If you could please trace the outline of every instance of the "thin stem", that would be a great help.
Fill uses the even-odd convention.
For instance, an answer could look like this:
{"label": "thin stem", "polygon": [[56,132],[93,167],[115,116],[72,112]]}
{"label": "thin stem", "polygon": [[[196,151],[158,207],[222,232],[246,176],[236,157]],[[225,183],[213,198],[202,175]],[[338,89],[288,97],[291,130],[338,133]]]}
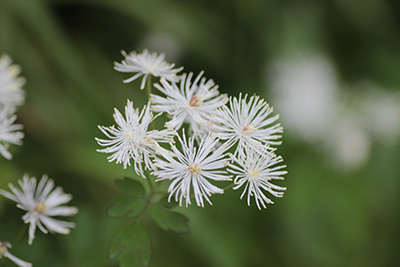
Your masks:
{"label": "thin stem", "polygon": [[151,176],[149,171],[147,169],[146,171],[146,179],[150,187],[151,192],[152,196],[156,191],[156,189],[153,183],[150,178]]}
{"label": "thin stem", "polygon": [[[151,75],[148,75],[147,77],[146,88],[148,96],[148,101],[150,101],[150,97],[152,90]],[[151,129],[154,130],[156,129],[155,121],[153,120],[150,124]]]}
{"label": "thin stem", "polygon": [[229,189],[233,187],[235,184],[233,183],[227,186],[223,189],[224,191]]}
{"label": "thin stem", "polygon": [[150,100],[150,97],[152,90],[151,76],[152,77],[150,74],[147,77],[146,88],[148,96],[148,100]]}
{"label": "thin stem", "polygon": [[20,241],[21,241],[24,234],[27,230],[28,226],[29,225],[25,224],[21,228],[17,235],[15,236],[14,241],[12,244],[13,246],[17,246]]}

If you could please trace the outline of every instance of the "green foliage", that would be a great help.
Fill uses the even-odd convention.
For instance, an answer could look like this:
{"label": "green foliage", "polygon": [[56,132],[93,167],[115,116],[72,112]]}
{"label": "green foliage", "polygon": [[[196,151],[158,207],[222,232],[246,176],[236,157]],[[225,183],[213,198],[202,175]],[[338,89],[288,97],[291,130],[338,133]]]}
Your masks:
{"label": "green foliage", "polygon": [[115,183],[121,192],[131,197],[141,198],[145,196],[145,190],[142,184],[139,182],[135,180],[125,177],[123,181],[119,179],[115,180]]}
{"label": "green foliage", "polygon": [[107,216],[115,218],[124,217],[124,216],[128,219],[134,218],[142,214],[145,210],[148,203],[144,198],[145,194],[145,189],[141,183],[132,179],[125,177],[124,180],[115,179],[115,183],[122,193],[127,194],[125,195],[112,197],[109,201],[111,205],[107,208]]}
{"label": "green foliage", "polygon": [[[107,210],[107,215],[112,218],[119,218],[124,217],[127,219],[134,219],[132,222],[119,231],[113,240],[109,249],[109,256],[111,260],[119,257],[120,266],[148,266],[152,252],[151,241],[146,229],[141,222],[147,210],[150,210],[151,216],[158,226],[165,230],[170,230],[177,233],[186,233],[190,232],[189,219],[184,215],[171,210],[178,204],[174,202],[171,203],[167,201],[167,197],[160,198],[155,196],[155,192],[149,192],[149,196],[145,196],[145,189],[141,183],[126,176],[123,180],[119,179],[115,180],[115,184],[124,195],[115,196],[108,200],[110,204]],[[148,180],[154,177],[147,177]]]}
{"label": "green foliage", "polygon": [[[68,236],[37,233],[34,245],[28,246],[26,232],[19,244],[13,244],[11,252],[36,266],[49,267],[83,266],[94,267],[115,267],[118,263],[107,258],[107,248],[113,234],[118,232],[127,221],[107,218],[104,211],[109,205],[108,199],[116,204],[107,211],[116,216],[133,216],[137,206],[146,195],[130,181],[120,180],[116,183],[124,195],[115,197],[117,191],[113,185],[113,177],[132,176],[134,171],[106,161],[106,155],[94,152],[99,148],[94,139],[101,135],[96,125],[110,125],[114,106],[121,110],[128,97],[139,107],[146,103],[144,91],[134,90],[140,82],[128,85],[121,82],[128,75],[114,72],[111,65],[122,58],[119,50],[140,51],[146,47],[151,51],[165,52],[168,61],[185,66],[184,72],[206,70],[206,77],[211,78],[219,85],[221,91],[236,95],[241,91],[263,95],[274,106],[269,97],[266,67],[282,54],[300,51],[326,53],[335,64],[340,80],[347,84],[343,90],[351,93],[352,85],[359,80],[369,80],[394,91],[400,89],[400,22],[399,1],[354,1],[334,0],[330,1],[216,0],[193,1],[179,0],[113,1],[106,0],[0,0],[0,53],[8,53],[21,68],[26,81],[27,102],[18,111],[18,122],[24,125],[24,145],[10,147],[14,157],[11,162],[0,157],[1,189],[8,189],[7,184],[21,178],[25,172],[37,176],[47,173],[73,197],[71,204],[81,210],[73,220],[77,225]],[[165,267],[188,266],[232,267],[251,266],[396,266],[400,260],[398,251],[400,236],[400,163],[400,150],[398,142],[388,147],[377,141],[371,148],[371,159],[365,167],[348,174],[331,168],[321,152],[325,147],[315,149],[313,141],[302,143],[291,135],[292,129],[285,124],[283,154],[290,174],[284,179],[288,190],[283,198],[260,213],[254,206],[248,208],[244,200],[239,202],[240,192],[229,191],[225,194],[235,205],[219,203],[217,195],[213,207],[180,209],[191,218],[191,234],[179,236],[172,245],[169,232],[152,237],[158,255],[152,259],[152,265]],[[143,255],[135,258],[134,246],[124,247],[123,234],[131,231],[132,236],[148,236],[152,226],[143,227],[148,210],[155,221],[153,209],[170,215],[172,206],[154,204],[145,207],[128,225],[134,229],[125,229],[113,243],[113,254],[140,261],[145,262]],[[21,211],[2,196],[0,208],[0,237],[12,242],[23,224]],[[13,265],[3,258],[0,264]],[[150,248],[142,242],[142,252]],[[124,266],[132,266],[128,258]]]}
{"label": "green foliage", "polygon": [[152,250],[150,238],[146,229],[142,224],[134,221],[123,228],[115,237],[111,243],[108,251],[109,253],[109,257],[112,259],[120,257],[120,267],[131,267],[148,266],[150,263],[152,252]]}
{"label": "green foliage", "polygon": [[116,218],[125,216],[128,219],[137,217],[138,216],[143,213],[148,203],[144,200],[139,198],[133,198],[125,196],[115,196],[109,200],[110,204],[111,204],[107,210],[107,215],[110,217]]}
{"label": "green foliage", "polygon": [[164,205],[164,201],[160,201],[160,202],[156,204],[151,206],[151,215],[154,220],[162,229],[166,230],[170,230],[177,233],[186,233],[190,232],[189,219],[185,215],[169,210],[170,206]]}

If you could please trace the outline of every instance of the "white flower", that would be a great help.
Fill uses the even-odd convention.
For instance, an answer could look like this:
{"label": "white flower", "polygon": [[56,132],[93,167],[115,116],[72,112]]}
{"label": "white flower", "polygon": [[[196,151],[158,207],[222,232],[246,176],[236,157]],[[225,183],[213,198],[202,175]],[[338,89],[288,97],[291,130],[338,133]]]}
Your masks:
{"label": "white flower", "polygon": [[231,178],[223,168],[227,165],[227,160],[225,152],[229,145],[226,143],[216,149],[216,145],[218,141],[215,133],[208,134],[201,142],[197,149],[194,145],[194,139],[190,137],[188,143],[184,132],[181,139],[179,135],[177,136],[181,145],[182,152],[177,149],[175,145],[170,145],[174,153],[174,157],[167,155],[164,156],[165,160],[156,159],[158,170],[152,173],[160,178],[155,181],[168,180],[173,180],[169,186],[168,190],[169,194],[169,201],[175,193],[175,199],[181,206],[184,198],[187,206],[191,204],[190,196],[191,186],[193,187],[194,197],[198,206],[204,207],[204,203],[203,198],[213,205],[208,197],[215,193],[221,194],[225,191],[212,184],[209,180],[220,181],[227,181]]}
{"label": "white flower", "polygon": [[146,80],[148,75],[152,75],[156,77],[161,77],[172,82],[175,82],[179,80],[178,76],[175,75],[183,69],[183,67],[181,67],[173,70],[174,64],[168,64],[164,59],[166,54],[162,53],[159,56],[155,53],[149,53],[147,49],[145,49],[142,54],[138,54],[134,51],[128,54],[124,51],[121,52],[125,58],[122,63],[114,62],[114,69],[121,72],[137,72],[137,74],[128,79],[124,80],[125,84],[131,82],[143,75],[144,75],[140,88],[144,89]]}
{"label": "white flower", "polygon": [[224,106],[218,110],[219,115],[215,117],[221,125],[218,130],[218,137],[224,140],[231,140],[238,143],[237,151],[242,151],[247,146],[259,148],[266,144],[271,145],[278,145],[282,143],[278,141],[272,141],[282,137],[276,133],[282,133],[284,128],[279,125],[269,126],[279,118],[279,114],[270,118],[266,118],[273,112],[273,108],[268,105],[265,101],[258,96],[252,96],[247,103],[247,94],[243,99],[241,93],[239,96],[239,100],[235,97],[229,99],[230,107]]}
{"label": "white flower", "polygon": [[242,199],[247,190],[247,202],[250,207],[250,198],[254,196],[257,207],[261,210],[260,203],[265,209],[266,207],[265,203],[269,204],[273,204],[272,200],[265,196],[262,190],[264,190],[270,193],[276,197],[282,197],[284,192],[278,192],[286,190],[286,188],[275,185],[270,182],[272,180],[284,180],[281,176],[286,174],[288,172],[281,170],[287,166],[284,165],[273,167],[277,164],[283,161],[282,157],[275,155],[273,151],[267,151],[267,149],[258,150],[247,147],[244,154],[241,154],[237,157],[231,154],[232,162],[228,167],[228,171],[235,175],[234,183],[237,185],[232,189],[236,190],[245,185],[241,198]]}
{"label": "white flower", "polygon": [[70,228],[76,227],[74,223],[57,220],[50,217],[55,216],[69,216],[77,213],[78,209],[75,207],[59,206],[69,202],[73,197],[69,194],[65,194],[60,186],[54,189],[54,182],[52,179],[48,179],[48,175],[44,175],[36,188],[37,182],[35,177],[29,178],[29,175],[25,174],[22,180],[18,181],[21,189],[15,188],[10,182],[9,186],[13,194],[0,189],[0,193],[4,196],[18,203],[17,207],[28,212],[22,217],[25,223],[30,223],[29,232],[29,239],[28,243],[31,245],[35,236],[36,225],[43,233],[54,232],[64,234],[70,234]]}
{"label": "white flower", "polygon": [[0,107],[0,153],[7,159],[11,159],[12,157],[11,153],[7,150],[10,144],[22,145],[22,139],[25,135],[20,131],[23,127],[23,125],[17,124],[13,124],[17,118],[17,116],[13,114],[15,107]]}
{"label": "white flower", "polygon": [[24,92],[21,87],[25,84],[25,79],[22,77],[18,77],[21,71],[20,67],[17,65],[12,65],[12,60],[8,55],[4,54],[0,58],[0,106],[9,106],[14,107],[23,104],[24,100]]}
{"label": "white flower", "polygon": [[32,263],[26,262],[16,257],[10,253],[8,252],[8,248],[10,248],[12,247],[10,243],[8,242],[3,242],[0,242],[0,258],[4,257],[8,258],[12,261],[17,265],[21,267],[31,267],[34,265],[30,264]]}
{"label": "white flower", "polygon": [[207,83],[205,77],[201,78],[204,72],[202,71],[196,78],[192,85],[191,80],[194,73],[189,73],[189,75],[184,74],[181,80],[180,89],[175,83],[170,84],[166,80],[161,79],[162,86],[157,84],[154,86],[167,96],[163,97],[156,95],[151,95],[150,101],[152,102],[152,110],[159,112],[166,112],[172,116],[172,120],[166,123],[167,126],[177,130],[181,127],[184,122],[189,123],[194,134],[198,136],[205,132],[209,132],[215,122],[213,114],[214,114],[216,109],[224,105],[228,100],[227,94],[219,95],[218,87],[213,80],[208,80]]}
{"label": "white flower", "polygon": [[143,171],[142,163],[144,162],[146,170],[147,169],[155,170],[155,166],[151,159],[157,154],[163,154],[165,151],[157,142],[166,143],[172,141],[173,132],[168,130],[157,131],[157,130],[148,131],[149,124],[160,114],[153,116],[153,114],[150,110],[149,105],[145,106],[139,114],[139,109],[133,109],[133,102],[128,100],[125,109],[126,120],[123,116],[117,109],[115,109],[114,118],[118,126],[118,127],[111,126],[111,127],[98,126],[101,131],[112,140],[107,140],[95,138],[99,145],[108,147],[104,149],[98,149],[97,152],[108,153],[113,153],[108,158],[109,162],[116,161],[117,164],[122,163],[125,169],[127,165],[131,166],[131,160],[132,158],[136,173],[145,178]]}

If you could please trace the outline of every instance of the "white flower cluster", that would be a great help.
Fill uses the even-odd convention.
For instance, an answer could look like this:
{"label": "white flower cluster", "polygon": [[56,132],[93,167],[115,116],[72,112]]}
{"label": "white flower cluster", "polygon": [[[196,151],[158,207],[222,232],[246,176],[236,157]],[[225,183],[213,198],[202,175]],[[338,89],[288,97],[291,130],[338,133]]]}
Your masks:
{"label": "white flower cluster", "polygon": [[17,118],[15,113],[17,106],[23,105],[24,99],[24,92],[22,87],[25,83],[25,79],[22,77],[18,77],[21,71],[20,67],[16,65],[12,65],[12,61],[8,55],[4,54],[0,56],[0,154],[7,159],[12,159],[12,155],[8,150],[10,144],[21,145],[24,134],[20,131],[23,127],[21,124],[13,124]]}
{"label": "white flower cluster", "polygon": [[[171,180],[168,190],[170,200],[174,196],[181,206],[185,200],[186,206],[191,205],[191,196],[195,199],[197,205],[204,208],[204,200],[212,204],[209,197],[213,194],[221,194],[225,191],[215,185],[211,181],[234,181],[234,190],[244,187],[242,198],[247,192],[247,201],[249,206],[251,197],[254,197],[257,207],[266,207],[265,203],[274,203],[264,194],[264,190],[277,197],[282,197],[286,188],[274,185],[270,181],[283,179],[285,165],[275,166],[283,161],[281,157],[276,155],[274,146],[281,144],[277,139],[281,138],[283,127],[275,123],[279,116],[269,116],[274,110],[261,97],[240,94],[238,98],[221,94],[213,80],[207,80],[201,71],[193,80],[193,73],[176,76],[182,68],[172,69],[174,65],[166,63],[163,55],[149,54],[146,49],[142,54],[124,54],[126,58],[121,64],[115,62],[115,69],[124,72],[139,72],[126,83],[144,75],[141,88],[145,86],[147,75],[160,76],[160,83],[154,85],[161,94],[151,94],[149,103],[141,110],[133,108],[133,104],[129,99],[125,111],[125,118],[115,108],[114,119],[118,126],[105,127],[99,126],[100,130],[110,139],[96,139],[97,143],[105,148],[96,151],[111,154],[107,160],[123,164],[124,168],[131,165],[132,160],[136,173],[145,178],[144,170],[148,170],[157,177],[156,181]],[[166,113],[170,120],[165,123],[165,129],[161,130],[149,129],[150,123],[162,113]],[[169,143],[169,148],[162,147],[160,143]],[[185,133],[184,127],[188,127],[188,137]],[[179,141],[174,144],[174,136]]]}

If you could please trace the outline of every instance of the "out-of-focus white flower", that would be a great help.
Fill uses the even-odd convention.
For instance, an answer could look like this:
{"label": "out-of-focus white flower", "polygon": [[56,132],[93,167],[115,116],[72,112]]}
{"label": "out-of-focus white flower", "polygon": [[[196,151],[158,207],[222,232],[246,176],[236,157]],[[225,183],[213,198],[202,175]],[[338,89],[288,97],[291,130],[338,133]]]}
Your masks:
{"label": "out-of-focus white flower", "polygon": [[263,189],[276,197],[282,197],[286,188],[275,185],[271,183],[271,180],[284,180],[282,176],[288,173],[282,169],[286,168],[286,165],[274,166],[283,161],[282,156],[276,156],[273,151],[266,149],[259,150],[247,147],[246,146],[245,153],[241,154],[237,157],[231,154],[232,162],[228,167],[228,171],[234,175],[234,183],[237,185],[232,188],[236,190],[244,186],[244,189],[241,198],[247,193],[247,203],[250,207],[250,200],[253,195],[257,206],[260,210],[261,208],[260,203],[265,209],[267,204],[273,204],[272,200],[265,196]]}
{"label": "out-of-focus white flower", "polygon": [[125,84],[131,82],[143,75],[143,77],[140,89],[144,89],[146,80],[149,74],[156,77],[161,77],[172,82],[176,82],[180,80],[176,74],[184,68],[182,67],[175,69],[172,68],[176,65],[167,63],[164,59],[166,54],[162,53],[159,56],[155,53],[149,53],[147,49],[145,49],[142,54],[138,54],[134,51],[128,54],[124,51],[121,52],[125,58],[122,63],[114,62],[114,69],[121,72],[132,72],[137,74],[128,79],[124,80]]}
{"label": "out-of-focus white flower", "polygon": [[74,223],[57,220],[50,217],[55,216],[70,216],[77,213],[78,209],[75,207],[59,206],[67,203],[72,199],[72,195],[63,193],[61,186],[54,189],[54,182],[52,179],[48,179],[48,175],[44,175],[36,188],[37,182],[35,177],[29,178],[29,175],[25,174],[22,180],[18,181],[21,189],[16,188],[10,182],[9,186],[13,194],[0,189],[0,193],[4,196],[16,202],[17,202],[17,207],[28,212],[22,217],[22,218],[25,223],[30,223],[29,232],[29,239],[28,243],[31,245],[35,236],[35,231],[37,226],[43,233],[54,232],[64,234],[70,234],[70,228],[76,227]]}
{"label": "out-of-focus white flower", "polygon": [[400,94],[396,92],[384,90],[368,82],[364,82],[359,85],[361,93],[356,96],[358,104],[359,113],[363,120],[363,126],[371,135],[387,144],[392,144],[397,140],[400,135]]}
{"label": "out-of-focus white flower", "polygon": [[272,65],[270,73],[270,84],[274,105],[279,111],[281,115],[282,121],[286,125],[289,132],[291,131],[301,136],[304,140],[313,141],[326,133],[331,126],[336,117],[338,105],[337,96],[337,87],[338,89],[336,74],[330,61],[322,56],[294,56],[296,57],[283,59]]}
{"label": "out-of-focus white flower", "polygon": [[230,98],[229,107],[224,106],[218,110],[218,114],[215,118],[220,125],[216,126],[218,129],[218,137],[223,140],[229,140],[234,143],[238,142],[238,146],[236,151],[242,151],[247,146],[256,148],[260,148],[267,144],[270,145],[280,145],[281,141],[273,141],[280,138],[283,136],[277,134],[284,132],[280,124],[269,126],[279,118],[279,115],[269,118],[268,117],[273,111],[272,107],[258,96],[251,96],[247,103],[247,95],[245,95],[243,99],[241,93],[238,100],[236,97]]}
{"label": "out-of-focus white flower", "polygon": [[24,134],[19,130],[23,129],[23,125],[17,124],[13,124],[17,118],[17,116],[13,114],[16,108],[12,107],[4,106],[0,108],[0,153],[7,159],[12,159],[12,154],[7,150],[11,144],[21,145]]}
{"label": "out-of-focus white flower", "polygon": [[0,257],[1,259],[4,255],[5,258],[9,258],[12,261],[17,265],[21,267],[31,267],[34,266],[30,263],[22,260],[16,257],[10,253],[8,252],[8,248],[10,248],[12,247],[10,243],[8,242],[3,242],[5,241],[1,242],[0,243]]}
{"label": "out-of-focus white flower", "polygon": [[112,126],[111,127],[97,126],[110,140],[96,138],[98,144],[107,148],[97,150],[98,152],[107,153],[113,153],[108,158],[109,162],[116,161],[117,164],[122,163],[124,168],[131,165],[132,158],[135,172],[145,178],[142,164],[144,161],[145,169],[154,170],[157,168],[152,161],[156,154],[161,154],[166,152],[158,143],[170,143],[173,139],[173,132],[169,130],[154,130],[148,131],[148,126],[155,118],[161,114],[154,116],[150,109],[150,105],[145,106],[141,111],[133,108],[133,102],[128,100],[125,109],[126,119],[116,108],[113,116],[118,127]]}
{"label": "out-of-focus white flower", "polygon": [[216,109],[224,105],[228,101],[228,97],[225,94],[221,95],[213,80],[206,81],[206,78],[202,76],[204,72],[202,71],[191,84],[193,73],[189,73],[189,75],[184,74],[181,80],[180,88],[174,83],[170,84],[166,80],[162,79],[161,80],[162,87],[158,83],[154,86],[167,96],[163,97],[151,94],[152,110],[159,112],[166,112],[172,117],[171,121],[167,122],[166,126],[176,130],[180,128],[184,122],[189,123],[194,135],[199,136],[203,135],[211,130],[215,122],[214,116]]}
{"label": "out-of-focus white flower", "polygon": [[194,144],[194,138],[186,139],[185,133],[181,136],[177,135],[181,146],[182,152],[177,149],[175,145],[170,145],[175,156],[164,155],[165,160],[160,159],[156,159],[158,170],[153,173],[159,178],[155,181],[167,180],[173,180],[168,188],[169,196],[169,201],[175,193],[175,199],[181,206],[184,199],[186,203],[186,207],[191,204],[190,196],[191,186],[193,189],[194,197],[197,205],[204,207],[204,203],[203,198],[212,205],[209,197],[214,193],[222,194],[224,190],[213,185],[209,180],[220,181],[229,181],[231,178],[223,168],[227,165],[227,156],[225,153],[229,145],[227,142],[217,148],[216,147],[218,140],[215,133],[210,133],[202,139],[198,148]]}
{"label": "out-of-focus white flower", "polygon": [[334,164],[341,170],[350,170],[359,168],[365,164],[370,154],[370,150],[371,140],[366,130],[362,127],[360,118],[354,117],[348,115],[347,118],[340,119],[335,123],[335,127],[327,137],[329,141],[327,141],[327,148]]}
{"label": "out-of-focus white flower", "polygon": [[12,60],[8,55],[4,54],[0,56],[0,107],[5,106],[15,107],[23,104],[24,100],[24,92],[21,87],[25,84],[25,79],[22,77],[18,77],[22,69],[17,65],[12,65]]}

